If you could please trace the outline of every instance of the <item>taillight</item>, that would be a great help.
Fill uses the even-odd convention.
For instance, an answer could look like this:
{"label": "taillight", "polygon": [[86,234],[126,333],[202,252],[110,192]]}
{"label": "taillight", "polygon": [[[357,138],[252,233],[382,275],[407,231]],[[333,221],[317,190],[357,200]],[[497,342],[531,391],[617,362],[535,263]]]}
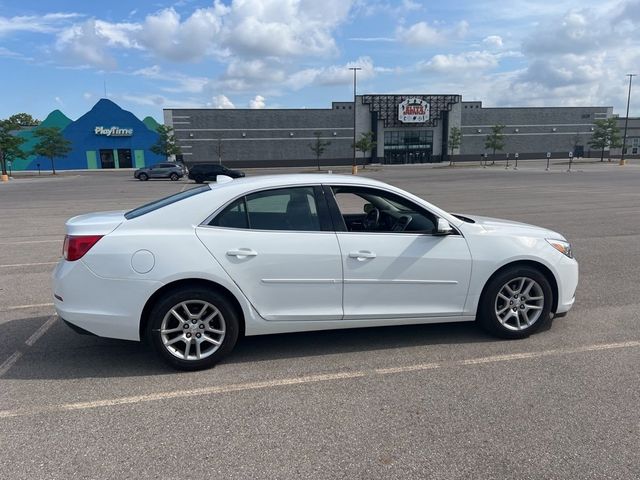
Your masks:
{"label": "taillight", "polygon": [[68,261],[75,261],[83,257],[103,236],[101,235],[92,235],[80,236],[66,235],[64,240],[63,251],[63,257]]}

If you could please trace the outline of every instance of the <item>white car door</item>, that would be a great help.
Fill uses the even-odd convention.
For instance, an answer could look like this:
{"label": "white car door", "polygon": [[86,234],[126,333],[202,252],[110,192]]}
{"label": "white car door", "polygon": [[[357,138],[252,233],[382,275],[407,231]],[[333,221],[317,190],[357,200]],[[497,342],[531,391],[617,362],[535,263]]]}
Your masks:
{"label": "white car door", "polygon": [[253,193],[235,200],[214,217],[209,225],[197,227],[197,235],[211,253],[240,288],[261,316],[267,320],[338,320],[342,318],[342,269],[340,251],[325,202],[317,202],[322,196],[321,187],[303,186],[267,190]]}
{"label": "white car door", "polygon": [[338,186],[333,188],[336,202],[331,199],[331,208],[340,210],[340,214],[345,223],[344,231],[337,233],[342,255],[344,275],[344,319],[401,318],[435,316],[455,316],[463,313],[471,272],[471,257],[465,238],[458,234],[442,236],[433,235],[437,217],[419,206],[390,192],[372,188]]}

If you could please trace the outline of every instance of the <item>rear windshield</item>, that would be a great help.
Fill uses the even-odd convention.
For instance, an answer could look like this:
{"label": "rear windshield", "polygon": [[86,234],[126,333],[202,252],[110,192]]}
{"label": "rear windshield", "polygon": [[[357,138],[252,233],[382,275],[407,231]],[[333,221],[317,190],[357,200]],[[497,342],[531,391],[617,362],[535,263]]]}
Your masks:
{"label": "rear windshield", "polygon": [[130,220],[177,202],[193,196],[210,190],[209,185],[203,185],[178,193],[172,195],[152,202],[136,208],[124,214],[126,219]]}

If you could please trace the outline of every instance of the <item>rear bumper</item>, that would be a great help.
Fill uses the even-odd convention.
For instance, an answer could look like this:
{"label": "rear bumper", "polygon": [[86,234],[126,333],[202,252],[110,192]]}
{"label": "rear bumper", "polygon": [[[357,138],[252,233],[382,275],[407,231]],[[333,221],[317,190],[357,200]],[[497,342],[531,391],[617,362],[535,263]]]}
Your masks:
{"label": "rear bumper", "polygon": [[141,314],[147,299],[161,286],[160,282],[144,280],[114,279],[98,277],[81,260],[72,262],[63,260],[55,267],[52,277],[54,307],[59,317],[68,323],[97,336],[136,341],[140,340],[139,329]]}

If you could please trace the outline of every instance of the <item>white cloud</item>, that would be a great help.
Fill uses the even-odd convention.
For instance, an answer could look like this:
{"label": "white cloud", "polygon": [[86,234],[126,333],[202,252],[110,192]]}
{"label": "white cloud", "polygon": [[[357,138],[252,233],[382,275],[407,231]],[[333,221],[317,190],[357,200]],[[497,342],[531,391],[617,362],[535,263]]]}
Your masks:
{"label": "white cloud", "polygon": [[503,40],[501,36],[497,35],[489,35],[482,40],[483,44],[490,48],[499,48],[503,47]]}
{"label": "white cloud", "polygon": [[349,70],[350,67],[359,67],[362,69],[358,71],[358,79],[363,80],[367,80],[373,78],[381,69],[374,67],[373,61],[368,55],[357,59],[344,65],[332,65],[327,67],[306,69],[293,73],[287,80],[286,85],[296,90],[312,85],[328,86],[335,85],[343,85],[348,84],[353,81],[353,71]]}
{"label": "white cloud", "polygon": [[324,56],[333,54],[338,50],[332,34],[337,26],[346,21],[352,4],[352,0],[325,0],[321,2],[314,0],[234,0],[224,21],[223,34],[223,45],[232,51],[249,56]]}
{"label": "white cloud", "polygon": [[158,65],[154,65],[136,70],[131,73],[136,76],[141,76],[167,83],[173,84],[173,86],[166,86],[161,88],[164,92],[183,93],[198,93],[203,92],[205,88],[209,83],[209,79],[204,77],[192,76],[177,72],[166,72]]}
{"label": "white cloud", "polygon": [[435,45],[442,43],[445,39],[443,33],[434,27],[430,26],[427,22],[422,21],[414,24],[407,28],[402,27],[398,27],[397,32],[397,36],[399,40],[411,46],[420,47]]}
{"label": "white cloud", "polygon": [[249,108],[252,109],[264,109],[265,107],[265,97],[264,97],[260,95],[256,95],[254,98],[249,101]]}
{"label": "white cloud", "polygon": [[441,73],[458,73],[462,72],[472,75],[476,75],[478,71],[482,71],[496,67],[498,64],[498,57],[486,51],[471,51],[458,54],[447,54],[449,55],[439,54],[434,56],[429,60],[420,64],[419,68],[426,71]]}
{"label": "white cloud", "polygon": [[223,109],[233,109],[236,107],[231,100],[223,94],[215,95],[211,100],[207,105],[214,108]]}
{"label": "white cloud", "polygon": [[433,24],[431,25],[425,21],[421,21],[407,27],[401,24],[396,30],[396,36],[397,40],[413,47],[426,47],[444,44],[451,40],[464,38],[467,34],[469,29],[469,24],[466,20],[462,20],[453,26],[449,27]]}
{"label": "white cloud", "polygon": [[108,51],[105,44],[105,38],[99,33],[96,20],[91,19],[82,23],[74,25],[66,29],[59,34],[55,44],[55,48],[60,54],[64,63],[72,63],[84,65],[90,65],[106,69],[114,69],[116,66],[116,60]]}
{"label": "white cloud", "polygon": [[221,16],[226,9],[217,4],[213,7],[196,9],[193,14],[183,21],[180,15],[172,8],[165,9],[157,13],[147,16],[138,33],[137,38],[141,45],[161,57],[176,61],[188,61],[197,60],[208,54],[212,53],[216,45],[216,41],[221,28]]}
{"label": "white cloud", "polygon": [[45,15],[35,16],[24,16],[4,17],[0,16],[0,36],[17,32],[25,31],[25,32],[48,33],[57,32],[68,22],[83,16],[78,13],[50,13]]}

